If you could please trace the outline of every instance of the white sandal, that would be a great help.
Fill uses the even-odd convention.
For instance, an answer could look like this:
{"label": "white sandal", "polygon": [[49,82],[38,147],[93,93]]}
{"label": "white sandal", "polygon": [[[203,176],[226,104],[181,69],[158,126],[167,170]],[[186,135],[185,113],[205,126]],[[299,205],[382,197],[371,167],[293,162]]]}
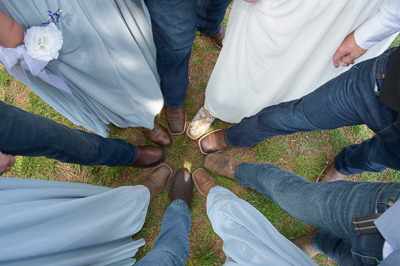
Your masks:
{"label": "white sandal", "polygon": [[197,139],[206,133],[210,127],[210,126],[215,119],[209,112],[209,111],[204,108],[204,106],[200,108],[200,109],[196,114],[189,125],[186,132],[187,136],[192,139],[195,140]]}

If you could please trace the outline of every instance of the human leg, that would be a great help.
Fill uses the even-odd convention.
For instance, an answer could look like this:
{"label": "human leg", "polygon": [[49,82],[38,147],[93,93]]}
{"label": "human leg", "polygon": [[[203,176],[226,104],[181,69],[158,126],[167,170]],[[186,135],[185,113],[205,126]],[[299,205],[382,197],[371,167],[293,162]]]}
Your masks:
{"label": "human leg", "polygon": [[0,141],[0,150],[6,154],[26,156],[43,156],[63,162],[85,165],[96,165],[119,166],[132,164],[138,158],[138,148],[121,139],[104,138],[98,135],[79,130],[72,129],[48,119],[22,110],[16,107],[0,102],[0,111],[3,118],[0,127],[1,136]]}
{"label": "human leg", "polygon": [[137,265],[185,265],[189,255],[189,234],[191,226],[190,206],[192,194],[192,186],[193,186],[190,174],[187,170],[179,169],[175,173],[172,179],[170,187],[170,199],[171,203],[164,214],[160,233],[153,246],[153,250],[137,263]]}
{"label": "human leg", "polygon": [[177,0],[171,1],[149,0],[144,0],[151,16],[153,35],[154,40],[157,50],[157,67],[161,80],[161,88],[163,93],[165,105],[170,109],[177,110],[183,107],[185,95],[188,84],[188,67],[191,49],[196,33],[196,1],[189,1]]}
{"label": "human leg", "polygon": [[[311,183],[301,177],[272,165],[266,164],[261,165],[244,163],[235,168],[235,179],[243,185],[255,189],[271,200],[275,202],[289,214],[302,221],[319,228],[327,230],[336,236],[346,241],[351,245],[353,258],[361,263],[376,263],[382,260],[382,248],[384,240],[380,234],[373,234],[356,236],[351,220],[355,216],[361,216],[378,212],[382,213],[388,209],[392,203],[398,200],[400,192],[400,184],[394,183],[375,183],[361,182],[363,183],[341,181],[326,183]],[[317,234],[312,240],[323,242],[323,238],[316,238]],[[313,246],[320,248],[324,245],[320,243]],[[325,253],[330,251],[319,250]]]}
{"label": "human leg", "polygon": [[137,262],[137,265],[185,265],[189,254],[189,234],[191,226],[191,220],[190,211],[186,203],[182,200],[176,200],[171,203],[165,212],[163,218],[160,233],[153,247],[152,251],[143,258]]}
{"label": "human leg", "polygon": [[319,251],[323,253],[329,257],[333,259],[339,264],[344,266],[355,265],[355,261],[353,258],[351,250],[352,248],[349,242],[338,237],[334,234],[327,230],[320,230],[314,234],[312,241],[313,246]]}
{"label": "human leg", "polygon": [[197,30],[204,34],[204,35],[211,36],[215,35],[220,32],[221,27],[221,23],[225,15],[226,9],[231,2],[230,0],[197,0]]}
{"label": "human leg", "polygon": [[382,81],[376,76],[384,76],[384,72],[379,74],[378,71],[385,71],[390,57],[385,56],[363,62],[355,66],[348,71],[326,83],[313,92],[299,99],[265,108],[257,114],[251,117],[245,118],[238,124],[229,128],[225,135],[225,139],[229,146],[234,146],[249,147],[272,136],[279,135],[286,135],[298,132],[317,130],[326,130],[346,126],[365,124],[376,132],[383,130],[397,120],[397,114],[392,110],[378,102],[378,97],[374,91],[375,84]]}
{"label": "human leg", "polygon": [[[315,263],[276,230],[270,222],[257,210],[247,202],[239,198],[230,191],[219,186],[215,186],[209,192],[207,196],[207,214],[216,233],[220,236],[224,243],[223,248],[227,257],[227,261],[233,261],[241,265],[315,265]],[[209,178],[213,179],[210,175]]]}
{"label": "human leg", "polygon": [[381,172],[387,168],[391,168],[396,170],[400,170],[400,136],[397,132],[397,124],[396,122],[379,132],[377,132],[375,136],[358,144],[354,144],[344,147],[340,153],[336,155],[334,162],[335,168],[341,173],[345,175],[361,173],[365,171],[374,172]]}

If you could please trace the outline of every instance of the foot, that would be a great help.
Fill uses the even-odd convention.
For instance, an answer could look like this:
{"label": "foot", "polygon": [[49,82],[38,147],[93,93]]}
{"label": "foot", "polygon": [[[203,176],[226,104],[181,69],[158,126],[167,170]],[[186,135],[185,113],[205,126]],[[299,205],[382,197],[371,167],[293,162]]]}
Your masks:
{"label": "foot", "polygon": [[325,169],[321,175],[313,180],[313,181],[318,182],[330,182],[342,180],[345,180],[346,176],[339,172],[335,167],[334,163],[332,163],[326,168]]}
{"label": "foot", "polygon": [[148,146],[138,146],[138,156],[135,162],[130,165],[130,166],[138,168],[146,168],[153,167],[163,162],[166,158],[166,154],[163,148],[160,147],[147,145]]}
{"label": "foot", "polygon": [[321,229],[317,229],[310,232],[310,233],[305,236],[300,236],[293,239],[291,241],[299,248],[311,258],[312,258],[320,253],[320,252],[316,250],[312,243],[313,236],[314,236],[316,232],[320,230]]}
{"label": "foot", "polygon": [[207,197],[207,196],[209,192],[213,187],[218,186],[218,182],[208,173],[203,169],[199,167],[192,175],[193,181],[199,193],[203,196]]}
{"label": "foot", "polygon": [[153,129],[149,129],[142,127],[139,129],[142,131],[146,138],[159,145],[166,147],[170,147],[172,144],[172,139],[167,130],[157,122],[154,122],[154,126]]}
{"label": "foot", "polygon": [[235,171],[238,165],[239,165],[245,162],[228,155],[222,154],[208,154],[204,157],[203,162],[203,167],[208,171],[216,175],[228,177],[232,179],[235,179]]}
{"label": "foot", "polygon": [[221,24],[221,26],[220,31],[216,34],[212,36],[208,36],[214,45],[220,49],[222,49],[223,45],[222,42],[225,36],[226,27]]}
{"label": "foot", "polygon": [[226,149],[230,147],[225,143],[225,134],[227,130],[227,129],[222,130],[220,129],[211,132],[201,138],[200,139],[198,143],[201,153],[204,154],[218,152]]}
{"label": "foot", "polygon": [[175,110],[171,109],[165,106],[164,108],[165,116],[169,130],[172,136],[173,135],[180,135],[184,133],[186,128],[187,118],[186,113],[184,107],[180,108],[181,109]]}
{"label": "foot", "polygon": [[190,207],[192,198],[192,194],[193,182],[190,174],[188,170],[184,169],[178,169],[174,174],[171,181],[170,186],[169,197],[170,195],[170,202],[174,202],[172,201],[179,199],[184,200],[190,209]]}
{"label": "foot", "polygon": [[162,191],[164,187],[170,180],[173,172],[171,168],[171,167],[164,163],[163,163],[153,169],[145,178],[142,183],[142,185],[146,186],[150,191],[150,200],[154,199],[156,195],[157,195]]}
{"label": "foot", "polygon": [[205,134],[214,120],[215,118],[210,114],[208,110],[207,110],[203,107],[201,107],[199,111],[196,114],[189,125],[187,130],[186,133],[188,137],[194,140],[198,139],[200,137]]}

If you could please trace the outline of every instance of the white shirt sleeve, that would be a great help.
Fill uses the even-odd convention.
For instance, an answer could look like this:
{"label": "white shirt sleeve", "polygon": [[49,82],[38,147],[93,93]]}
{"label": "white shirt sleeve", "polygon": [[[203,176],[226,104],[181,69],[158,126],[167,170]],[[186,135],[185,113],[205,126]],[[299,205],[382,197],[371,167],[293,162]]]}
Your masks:
{"label": "white shirt sleeve", "polygon": [[400,0],[390,0],[384,4],[377,13],[372,16],[355,30],[355,40],[358,45],[364,49],[368,49],[391,35],[395,33],[400,31]]}

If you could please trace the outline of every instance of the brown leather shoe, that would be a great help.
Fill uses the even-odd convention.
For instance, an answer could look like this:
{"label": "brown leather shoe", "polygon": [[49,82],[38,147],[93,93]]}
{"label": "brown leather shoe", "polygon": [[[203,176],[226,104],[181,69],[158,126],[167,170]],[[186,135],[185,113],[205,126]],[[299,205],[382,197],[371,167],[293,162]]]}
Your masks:
{"label": "brown leather shoe", "polygon": [[186,169],[179,169],[177,170],[176,170],[172,178],[170,185],[169,195],[171,204],[174,200],[180,199],[184,201],[185,201],[189,208],[190,208],[192,198],[193,182],[190,174],[188,170]]}
{"label": "brown leather shoe", "polygon": [[198,191],[201,195],[206,197],[211,189],[212,188],[216,186],[218,186],[218,182],[207,172],[203,169],[199,167],[192,175],[193,181]]}
{"label": "brown leather shoe", "polygon": [[155,166],[163,162],[166,158],[166,154],[164,149],[160,147],[147,145],[148,146],[138,146],[138,156],[135,162],[130,165],[130,166],[138,168],[147,168]]}
{"label": "brown leather shoe", "polygon": [[245,162],[228,155],[222,154],[208,154],[204,157],[203,162],[203,167],[208,171],[216,175],[228,177],[232,179],[236,179],[234,174],[236,169],[238,165],[239,165]]}
{"label": "brown leather shoe", "polygon": [[220,49],[222,49],[223,45],[222,42],[225,36],[226,28],[221,23],[221,26],[220,31],[216,34],[212,36],[208,36],[214,45]]}
{"label": "brown leather shoe", "polygon": [[154,126],[153,129],[149,129],[142,127],[140,129],[145,136],[147,138],[153,142],[157,144],[165,147],[169,147],[171,146],[173,142],[171,137],[168,132],[163,126],[156,122],[154,122]]}
{"label": "brown leather shoe", "polygon": [[173,135],[180,135],[184,133],[185,131],[186,126],[187,122],[187,116],[184,107],[180,108],[181,109],[175,110],[171,109],[165,106],[164,108],[165,116],[169,130],[172,136]]}
{"label": "brown leather shoe", "polygon": [[321,229],[315,229],[308,234],[304,236],[300,236],[293,239],[291,241],[299,248],[311,258],[312,258],[320,253],[320,252],[315,249],[312,243],[312,239],[316,232],[320,230]]}
{"label": "brown leather shoe", "polygon": [[229,148],[225,141],[225,137],[224,137],[227,130],[227,129],[221,130],[223,129],[219,129],[211,132],[200,138],[198,143],[201,153],[204,154],[210,153],[219,152],[228,148]]}
{"label": "brown leather shoe", "polygon": [[173,171],[170,166],[164,163],[163,163],[156,167],[150,172],[148,174],[142,182],[141,184],[147,187],[150,191],[150,200],[154,199],[156,195],[158,195],[163,189],[166,184],[170,181]]}
{"label": "brown leather shoe", "polygon": [[335,168],[334,163],[333,163],[326,167],[321,175],[317,177],[312,180],[314,182],[330,182],[342,180],[345,180],[346,176],[341,173]]}

